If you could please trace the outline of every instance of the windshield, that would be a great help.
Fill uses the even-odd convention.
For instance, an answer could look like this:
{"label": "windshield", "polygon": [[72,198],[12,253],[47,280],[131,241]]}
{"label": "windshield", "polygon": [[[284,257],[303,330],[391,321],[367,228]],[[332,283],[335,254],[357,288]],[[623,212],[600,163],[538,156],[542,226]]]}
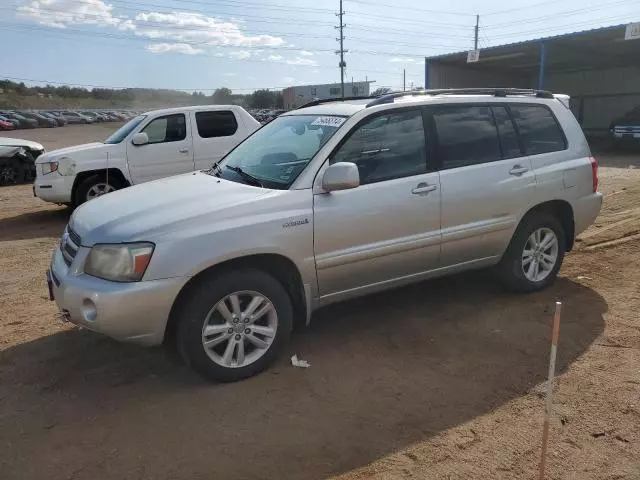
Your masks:
{"label": "windshield", "polygon": [[226,156],[220,164],[220,168],[213,172],[226,179],[277,189],[287,189],[304,169],[317,152],[335,133],[346,118],[338,116],[294,115],[279,117],[256,132]]}
{"label": "windshield", "polygon": [[117,144],[127,137],[131,131],[137,127],[146,117],[145,115],[141,115],[132,119],[115,132],[103,142],[106,144]]}

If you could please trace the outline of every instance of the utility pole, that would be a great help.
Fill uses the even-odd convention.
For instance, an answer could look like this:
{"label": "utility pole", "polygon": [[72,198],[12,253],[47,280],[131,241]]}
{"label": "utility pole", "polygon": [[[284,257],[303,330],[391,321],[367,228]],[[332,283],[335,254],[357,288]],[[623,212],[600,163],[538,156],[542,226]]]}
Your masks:
{"label": "utility pole", "polygon": [[340,49],[335,53],[340,55],[340,61],[339,65],[341,74],[341,98],[344,99],[344,70],[346,66],[346,62],[344,60],[344,53],[348,52],[344,48],[344,38],[343,31],[346,26],[343,22],[343,16],[345,12],[343,10],[343,0],[340,0],[339,5],[339,13],[335,15],[339,16],[339,26],[335,27],[335,28],[339,29],[339,33],[340,35],[338,39],[340,45]]}
{"label": "utility pole", "polygon": [[406,69],[403,69],[403,91],[406,91]]}
{"label": "utility pole", "polygon": [[478,49],[479,28],[479,15],[476,15],[476,21],[474,37],[474,51],[477,51]]}

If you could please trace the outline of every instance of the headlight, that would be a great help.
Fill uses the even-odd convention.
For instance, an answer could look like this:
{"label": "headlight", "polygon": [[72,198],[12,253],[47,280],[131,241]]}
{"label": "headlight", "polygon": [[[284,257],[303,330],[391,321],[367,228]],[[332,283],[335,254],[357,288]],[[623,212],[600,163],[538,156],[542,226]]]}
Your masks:
{"label": "headlight", "polygon": [[44,176],[45,175],[54,172],[58,170],[58,163],[57,161],[53,161],[51,162],[43,163],[41,164],[42,168],[42,172]]}
{"label": "headlight", "polygon": [[154,248],[153,243],[143,242],[144,243],[126,244],[110,244],[96,245],[92,248],[85,265],[84,270],[86,274],[108,280],[119,282],[133,282],[141,280],[150,261]]}

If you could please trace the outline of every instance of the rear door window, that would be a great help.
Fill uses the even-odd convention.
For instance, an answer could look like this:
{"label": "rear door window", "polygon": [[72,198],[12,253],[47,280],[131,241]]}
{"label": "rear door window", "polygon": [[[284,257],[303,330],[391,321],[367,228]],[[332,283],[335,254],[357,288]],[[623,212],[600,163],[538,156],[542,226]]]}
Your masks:
{"label": "rear door window", "polygon": [[198,133],[201,138],[211,138],[231,136],[235,134],[238,128],[238,124],[234,114],[232,111],[207,111],[203,112],[197,112],[195,114]]}
{"label": "rear door window", "polygon": [[565,150],[567,146],[564,136],[558,123],[549,108],[541,105],[525,105],[511,104],[510,109],[515,122],[526,154],[533,155]]}
{"label": "rear door window", "polygon": [[511,118],[506,108],[501,106],[493,106],[492,108],[499,135],[499,139],[502,152],[502,158],[505,159],[513,158],[521,156],[521,151],[516,131]]}
{"label": "rear door window", "polygon": [[441,169],[449,169],[497,161],[502,158],[497,130],[490,107],[481,105],[436,106],[432,112],[437,136],[437,156]]}

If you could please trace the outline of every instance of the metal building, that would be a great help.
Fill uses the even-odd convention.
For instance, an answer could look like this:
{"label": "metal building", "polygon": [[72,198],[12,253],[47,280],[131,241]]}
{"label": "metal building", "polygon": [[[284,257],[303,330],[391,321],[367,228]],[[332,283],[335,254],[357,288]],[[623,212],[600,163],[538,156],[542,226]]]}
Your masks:
{"label": "metal building", "polygon": [[[308,85],[302,86],[295,86],[287,88],[282,91],[284,107],[286,109],[296,108],[316,99],[320,99],[341,98],[341,83],[333,83],[331,84]],[[358,96],[369,97],[369,86],[374,81],[365,81],[363,82],[345,82],[344,87],[344,95],[349,97]]]}
{"label": "metal building", "polygon": [[584,31],[483,49],[478,52],[462,52],[425,58],[425,88],[502,87],[537,88],[571,95],[571,109],[588,135],[594,137],[607,134],[611,121],[640,104],[640,24],[629,24]]}

